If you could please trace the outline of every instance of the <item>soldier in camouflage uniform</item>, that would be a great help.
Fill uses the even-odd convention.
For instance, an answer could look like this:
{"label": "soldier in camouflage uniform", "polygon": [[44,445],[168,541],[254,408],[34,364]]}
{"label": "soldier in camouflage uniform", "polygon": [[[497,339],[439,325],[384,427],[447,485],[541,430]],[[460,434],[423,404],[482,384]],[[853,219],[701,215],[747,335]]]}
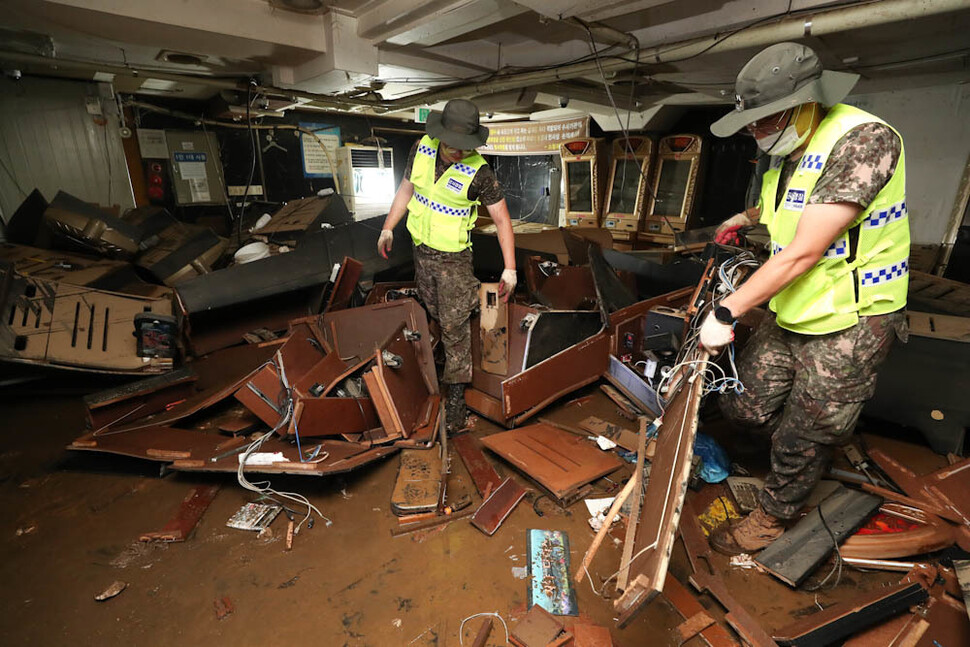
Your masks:
{"label": "soldier in camouflage uniform", "polygon": [[[877,368],[885,358],[896,336],[906,341],[905,285],[895,284],[895,299],[869,317],[860,304],[859,291],[867,282],[854,283],[857,317],[848,324],[819,324],[807,318],[792,324],[793,307],[825,309],[818,299],[835,299],[826,289],[852,269],[848,264],[878,253],[860,249],[860,229],[877,206],[901,192],[904,175],[901,138],[890,126],[855,109],[835,106],[856,80],[823,75],[814,53],[806,47],[786,42],[758,53],[738,76],[738,111],[712,126],[713,133],[724,137],[745,126],[764,152],[780,156],[775,164],[778,182],[764,187],[759,206],[729,219],[718,229],[718,242],[730,242],[737,228],[755,223],[771,200],[771,218],[795,217],[797,226],[793,239],[776,246],[777,219],[774,223],[772,258],[734,293],[724,298],[701,326],[701,344],[714,354],[732,340],[735,319],[770,298],[773,311],[764,318],[738,360],[738,372],[745,391],[721,398],[721,409],[732,422],[771,437],[771,469],[759,498],[759,507],[745,518],[711,533],[711,546],[727,555],[759,550],[781,535],[788,521],[796,518],[804,503],[830,465],[835,447],[848,442],[864,404],[874,394]],[[803,160],[807,150],[824,150],[824,135],[814,142],[827,113],[853,116],[827,154]],[[813,161],[822,167],[808,197],[795,210],[788,202],[796,170],[808,169]],[[840,275],[832,248],[841,239],[849,245]],[[896,234],[897,253],[908,256],[908,224],[904,235]],[[810,275],[823,278],[813,285],[804,280]],[[889,183],[898,172],[898,182]]]}
{"label": "soldier in camouflage uniform", "polygon": [[[385,221],[378,243],[378,249],[385,258],[393,242],[392,230],[406,214],[414,246],[415,276],[419,295],[429,313],[441,325],[445,364],[440,380],[446,386],[446,425],[450,432],[465,427],[466,415],[464,391],[472,376],[470,316],[478,304],[479,282],[473,274],[471,242],[466,227],[474,224],[477,205],[484,205],[496,228],[504,262],[499,291],[507,301],[515,288],[517,280],[511,220],[503,193],[491,168],[475,150],[486,142],[488,129],[479,125],[478,110],[469,100],[448,101],[443,112],[432,112],[427,119],[427,135],[412,146],[402,181]],[[452,233],[456,219],[467,213],[456,237]]]}

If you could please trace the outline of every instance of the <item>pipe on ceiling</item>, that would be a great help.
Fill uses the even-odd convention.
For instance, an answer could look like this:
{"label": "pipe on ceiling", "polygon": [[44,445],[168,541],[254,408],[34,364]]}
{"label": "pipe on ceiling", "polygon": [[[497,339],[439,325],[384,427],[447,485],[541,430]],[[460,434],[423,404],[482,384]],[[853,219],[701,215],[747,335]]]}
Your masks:
{"label": "pipe on ceiling", "polygon": [[[788,40],[796,40],[809,36],[822,36],[850,30],[907,21],[967,9],[967,0],[875,0],[866,2],[783,17],[776,22],[752,26],[723,35],[717,34],[639,50],[639,62],[611,59],[572,64],[553,69],[509,74],[496,79],[479,83],[461,83],[392,100],[376,101],[319,94],[260,85],[255,90],[266,95],[293,100],[302,99],[312,101],[322,106],[342,109],[369,108],[384,112],[403,110],[455,98],[464,98],[516,89],[550,82],[567,80],[598,73],[600,68],[605,73],[671,62],[699,56],[768,45]],[[145,70],[117,65],[59,59],[16,52],[2,51],[0,57],[8,61],[103,72],[139,78],[149,78],[235,90],[246,90],[245,83],[206,77]],[[664,54],[675,49],[677,54],[668,60]]]}

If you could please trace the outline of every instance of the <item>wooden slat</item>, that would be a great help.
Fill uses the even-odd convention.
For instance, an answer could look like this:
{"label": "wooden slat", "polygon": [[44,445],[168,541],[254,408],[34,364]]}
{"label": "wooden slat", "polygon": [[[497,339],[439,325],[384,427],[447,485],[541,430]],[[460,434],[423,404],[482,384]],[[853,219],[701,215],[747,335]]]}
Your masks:
{"label": "wooden slat", "polygon": [[[697,429],[697,415],[704,384],[703,377],[698,373],[682,382],[681,388],[672,398],[663,417],[650,477],[644,497],[634,550],[634,557],[630,565],[630,576],[632,580],[622,596],[613,603],[619,615],[618,625],[625,626],[642,607],[662,590],[691,468],[692,449]],[[707,359],[705,353],[699,359],[702,368]]]}
{"label": "wooden slat", "polygon": [[481,441],[469,432],[452,438],[451,441],[458,453],[474,483],[477,490],[482,497],[486,497],[489,493],[494,492],[501,482],[501,478],[484,455]]}
{"label": "wooden slat", "polygon": [[507,478],[477,510],[471,520],[472,524],[487,535],[493,535],[526,494],[526,490],[511,478]]}
{"label": "wooden slat", "polygon": [[479,329],[481,349],[481,367],[483,371],[494,374],[504,376],[508,374],[509,360],[508,356],[509,350],[508,308],[507,304],[499,295],[499,283],[483,283],[480,288],[479,296],[480,302],[480,322]]}
{"label": "wooden slat", "polygon": [[185,541],[191,533],[217,494],[221,486],[217,485],[201,486],[193,488],[183,500],[174,517],[159,531],[145,533],[140,537],[140,541],[151,541],[156,540],[168,542],[178,542]]}
{"label": "wooden slat", "polygon": [[[674,577],[667,577],[664,582],[663,595],[677,610],[685,619],[689,619],[698,614],[706,611],[699,601]],[[738,643],[723,626],[716,624],[707,625],[699,632],[710,647],[737,647]]]}

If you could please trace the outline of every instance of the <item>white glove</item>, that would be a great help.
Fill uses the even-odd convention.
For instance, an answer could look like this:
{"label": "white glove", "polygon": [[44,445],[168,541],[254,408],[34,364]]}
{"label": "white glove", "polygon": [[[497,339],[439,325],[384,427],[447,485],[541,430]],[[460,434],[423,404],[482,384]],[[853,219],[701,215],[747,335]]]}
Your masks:
{"label": "white glove", "polygon": [[386,259],[388,258],[388,254],[391,250],[393,242],[393,234],[392,230],[382,229],[379,238],[377,246],[381,256]]}
{"label": "white glove", "polygon": [[507,302],[515,290],[517,283],[517,272],[513,269],[504,269],[501,278],[499,286],[499,296],[503,298],[503,301]]}
{"label": "white glove", "polygon": [[714,241],[720,244],[737,244],[737,230],[743,227],[751,226],[754,224],[751,218],[742,212],[731,217],[719,225],[715,232]]}
{"label": "white glove", "polygon": [[733,326],[722,322],[716,319],[712,311],[706,317],[700,329],[700,345],[712,355],[717,355],[722,349],[733,341],[734,337]]}

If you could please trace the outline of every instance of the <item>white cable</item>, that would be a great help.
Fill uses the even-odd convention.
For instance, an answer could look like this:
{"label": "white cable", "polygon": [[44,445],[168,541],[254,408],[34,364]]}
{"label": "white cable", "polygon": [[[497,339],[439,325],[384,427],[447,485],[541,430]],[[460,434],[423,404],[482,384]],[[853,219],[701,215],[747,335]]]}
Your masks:
{"label": "white cable", "polygon": [[505,631],[507,644],[509,641],[509,632],[508,627],[504,619],[496,612],[483,612],[469,616],[462,620],[459,631],[459,639],[460,645],[463,645],[463,628],[466,622],[477,617],[488,616],[492,616],[496,617],[501,621]]}

